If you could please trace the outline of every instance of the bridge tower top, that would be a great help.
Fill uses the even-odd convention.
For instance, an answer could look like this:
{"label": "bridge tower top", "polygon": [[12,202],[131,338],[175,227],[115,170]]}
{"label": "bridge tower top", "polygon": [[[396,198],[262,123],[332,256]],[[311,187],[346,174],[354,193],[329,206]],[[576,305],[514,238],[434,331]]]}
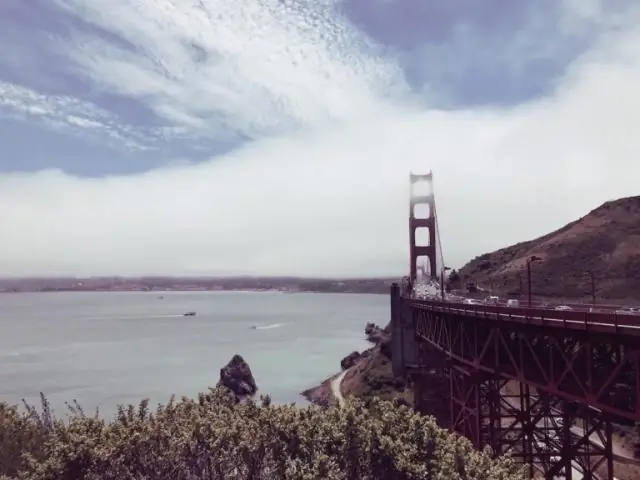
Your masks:
{"label": "bridge tower top", "polygon": [[420,263],[425,266],[424,258],[429,267],[428,277],[438,278],[436,258],[436,235],[435,202],[433,190],[433,175],[431,171],[429,173],[423,174],[410,173],[410,211],[409,218],[410,240],[410,280],[415,283]]}

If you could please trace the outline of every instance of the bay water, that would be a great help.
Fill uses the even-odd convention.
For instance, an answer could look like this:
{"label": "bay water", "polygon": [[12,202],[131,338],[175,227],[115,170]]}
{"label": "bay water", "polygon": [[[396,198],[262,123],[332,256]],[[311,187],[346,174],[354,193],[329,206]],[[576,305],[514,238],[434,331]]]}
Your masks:
{"label": "bay water", "polygon": [[[299,392],[315,385],[340,370],[340,360],[351,351],[365,349],[364,328],[367,321],[385,325],[389,318],[389,298],[385,295],[241,292],[65,292],[61,293],[25,293],[0,295],[0,400],[15,404],[23,399],[32,404],[39,404],[39,392],[44,392],[59,417],[66,415],[65,401],[76,400],[91,414],[98,406],[102,416],[112,416],[118,404],[138,403],[143,398],[149,398],[152,404],[166,403],[172,395],[193,396],[218,382],[220,368],[237,352],[249,363],[261,393],[270,394],[274,403],[307,404]],[[197,316],[183,316],[188,311],[195,311]]]}

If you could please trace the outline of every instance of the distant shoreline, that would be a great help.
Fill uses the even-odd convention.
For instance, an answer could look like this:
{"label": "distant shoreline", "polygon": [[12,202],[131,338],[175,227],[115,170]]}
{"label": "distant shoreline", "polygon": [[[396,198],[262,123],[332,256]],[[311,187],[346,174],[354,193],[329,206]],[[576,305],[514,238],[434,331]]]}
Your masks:
{"label": "distant shoreline", "polygon": [[156,294],[160,296],[166,293],[186,293],[190,292],[197,293],[227,293],[231,292],[242,293],[274,293],[291,294],[304,293],[327,294],[366,294],[385,295],[389,293],[388,291],[368,291],[346,290],[294,290],[272,289],[244,289],[240,288],[236,289],[181,289],[179,288],[158,290],[114,289],[71,289],[36,289],[30,290],[26,289],[14,291],[0,290],[0,294],[13,295],[32,293],[139,293]]}
{"label": "distant shoreline", "polygon": [[164,292],[216,292],[233,291],[299,293],[303,292],[316,293],[363,293],[388,294],[391,284],[398,281],[398,277],[370,278],[316,278],[282,277],[183,277],[158,276],[126,277],[112,276],[103,277],[0,278],[0,293],[101,292],[153,292],[160,295]]}

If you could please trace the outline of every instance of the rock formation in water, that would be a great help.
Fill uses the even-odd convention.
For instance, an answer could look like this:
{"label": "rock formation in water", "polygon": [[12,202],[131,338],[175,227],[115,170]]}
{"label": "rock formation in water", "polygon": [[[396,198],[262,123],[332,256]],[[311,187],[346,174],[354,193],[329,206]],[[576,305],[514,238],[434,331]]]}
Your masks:
{"label": "rock formation in water", "polygon": [[235,354],[229,362],[220,371],[220,379],[217,386],[224,386],[233,392],[239,400],[255,394],[258,389],[250,368],[249,364],[244,360],[242,356]]}

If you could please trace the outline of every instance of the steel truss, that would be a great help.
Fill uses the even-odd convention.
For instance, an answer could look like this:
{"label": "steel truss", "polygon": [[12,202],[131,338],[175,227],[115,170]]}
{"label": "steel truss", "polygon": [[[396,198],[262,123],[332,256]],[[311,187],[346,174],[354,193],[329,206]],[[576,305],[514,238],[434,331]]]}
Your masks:
{"label": "steel truss", "polygon": [[[439,366],[450,380],[451,424],[453,429],[471,440],[478,449],[489,445],[496,455],[507,454],[529,466],[529,475],[541,474],[546,478],[582,478],[614,479],[612,420],[629,422],[640,421],[640,343],[637,336],[598,333],[540,326],[515,325],[503,321],[485,320],[424,309],[410,308],[418,339],[425,346],[421,348],[421,363],[433,365],[434,352],[439,352],[447,361]],[[416,395],[420,397],[418,381]]]}

